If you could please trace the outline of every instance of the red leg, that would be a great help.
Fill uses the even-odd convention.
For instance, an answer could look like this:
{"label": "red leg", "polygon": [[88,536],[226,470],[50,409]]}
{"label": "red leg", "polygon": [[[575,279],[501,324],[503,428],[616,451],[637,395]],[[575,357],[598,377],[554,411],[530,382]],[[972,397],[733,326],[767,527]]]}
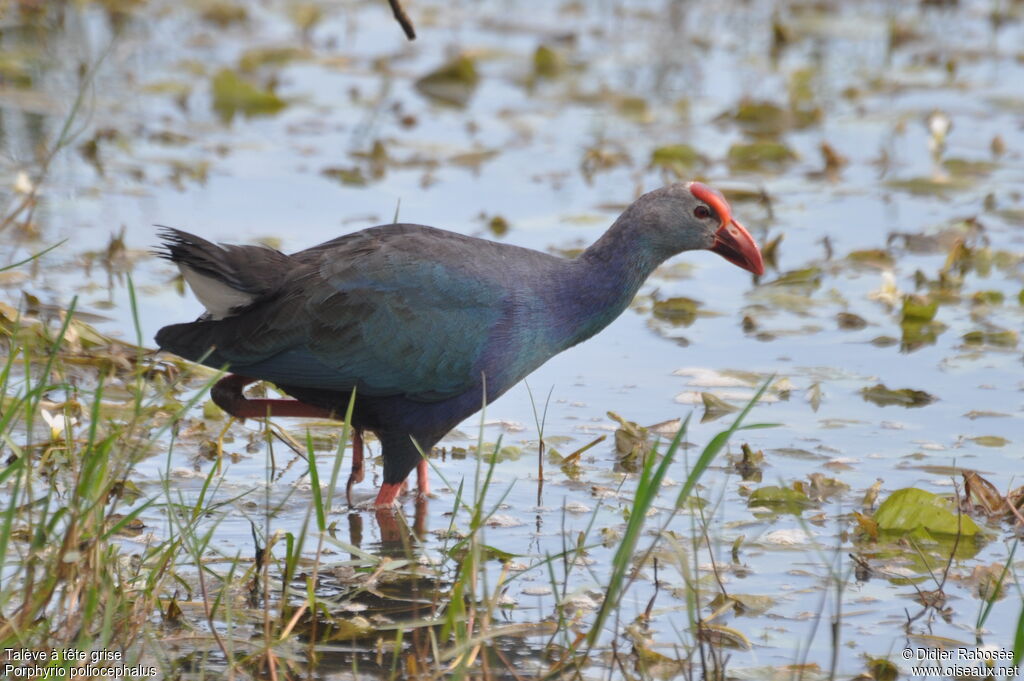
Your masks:
{"label": "red leg", "polygon": [[419,496],[425,498],[430,495],[429,472],[428,462],[426,458],[421,458],[417,466],[417,483]]}
{"label": "red leg", "polygon": [[351,492],[353,485],[364,480],[365,473],[364,466],[363,445],[362,432],[358,429],[352,428],[352,442],[353,454],[351,471],[346,486],[346,498],[349,505],[352,506],[352,501]]}
{"label": "red leg", "polygon": [[333,412],[295,400],[285,399],[247,399],[242,392],[245,386],[258,380],[246,376],[231,374],[219,380],[211,389],[211,399],[220,407],[231,416],[241,419],[266,417],[270,416],[295,417],[333,418]]}
{"label": "red leg", "polygon": [[383,483],[374,502],[374,506],[378,508],[383,508],[392,506],[401,492],[403,483]]}

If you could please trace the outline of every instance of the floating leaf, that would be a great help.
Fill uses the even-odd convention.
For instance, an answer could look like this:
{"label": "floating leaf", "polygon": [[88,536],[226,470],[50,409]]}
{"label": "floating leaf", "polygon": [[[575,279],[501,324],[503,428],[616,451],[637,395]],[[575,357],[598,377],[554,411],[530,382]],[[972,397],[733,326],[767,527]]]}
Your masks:
{"label": "floating leaf", "polygon": [[234,24],[240,24],[246,22],[248,18],[248,14],[246,8],[242,5],[224,1],[216,0],[207,4],[203,9],[200,15],[203,20],[213,24],[222,29],[226,28]]}
{"label": "floating leaf", "polygon": [[939,399],[927,392],[908,388],[898,389],[890,389],[881,383],[871,387],[863,388],[861,392],[863,399],[879,406],[901,406],[910,408],[927,406]]}
{"label": "floating leaf", "polygon": [[989,290],[987,291],[979,291],[974,293],[971,298],[972,305],[999,305],[1003,303],[1005,299],[1005,295],[1001,291],[995,290]]}
{"label": "floating leaf", "polygon": [[790,488],[778,486],[766,486],[754,490],[748,498],[748,507],[763,506],[779,512],[799,515],[804,510],[814,504],[803,492]]}
{"label": "floating leaf", "polygon": [[972,410],[962,415],[966,418],[973,420],[980,418],[991,418],[1008,417],[1011,415],[1005,412],[1001,412],[982,410]]}
{"label": "floating leaf", "polygon": [[752,646],[748,638],[738,630],[724,626],[711,624],[701,621],[699,625],[698,636],[701,640],[713,646],[719,647],[732,648],[743,650],[750,650]]}
{"label": "floating leaf", "polygon": [[992,483],[974,471],[966,470],[962,471],[964,481],[964,499],[982,507],[987,514],[991,516],[1008,511],[1006,499]]}
{"label": "floating leaf", "polygon": [[954,536],[959,534],[970,537],[979,533],[980,529],[970,517],[962,514],[958,516],[949,500],[927,491],[914,488],[904,488],[895,491],[881,504],[874,515],[874,519],[880,529],[886,531],[904,533],[924,531],[931,535],[941,535]]}
{"label": "floating leaf", "polygon": [[854,266],[863,267],[868,267],[880,269],[891,269],[895,263],[895,259],[890,252],[880,249],[867,249],[850,252],[846,257],[847,262]]}
{"label": "floating leaf", "polygon": [[489,231],[496,236],[503,236],[509,231],[509,223],[505,218],[499,215],[492,216],[487,224]]}
{"label": "floating leaf", "polygon": [[653,302],[652,311],[655,317],[668,322],[676,326],[690,326],[696,319],[701,302],[697,300],[685,297],[677,297]]}
{"label": "floating leaf", "polygon": [[821,404],[822,394],[821,386],[820,382],[814,382],[808,389],[806,397],[811,406],[813,411],[817,412]]}
{"label": "floating leaf", "polygon": [[1018,343],[1018,335],[1015,331],[1009,330],[976,330],[967,333],[962,336],[963,341],[970,345],[988,345],[1009,348],[1015,347]]}
{"label": "floating leaf", "polygon": [[758,616],[763,614],[776,604],[776,600],[768,595],[739,594],[730,592],[727,596],[719,592],[712,600],[709,605],[716,611],[731,605],[736,615],[741,616]]}
{"label": "floating leaf", "polygon": [[746,132],[755,135],[776,136],[793,126],[794,121],[792,116],[788,110],[770,101],[743,99],[734,111],[727,111],[719,116],[717,120],[729,120],[735,123]]}
{"label": "floating leaf", "polygon": [[869,656],[867,659],[867,667],[869,678],[875,681],[897,681],[900,676],[900,669],[898,665],[887,659],[883,658],[875,658]]}
{"label": "floating leaf", "polygon": [[897,179],[886,181],[886,187],[920,196],[942,196],[948,193],[969,188],[972,183],[961,178],[944,178],[938,179],[930,177],[919,177],[907,179]]}
{"label": "floating leaf", "polygon": [[354,186],[363,186],[368,183],[360,168],[356,167],[347,168],[339,167],[329,167],[321,171],[322,175],[340,182],[345,185]]}
{"label": "floating leaf", "polygon": [[642,466],[644,458],[649,448],[649,442],[650,434],[648,429],[625,419],[616,413],[610,411],[606,414],[620,425],[614,433],[617,458],[617,465],[623,470],[630,472],[638,472]]}
{"label": "floating leaf", "polygon": [[849,489],[849,485],[835,478],[829,478],[820,473],[810,473],[808,482],[800,481],[795,481],[793,485],[794,489],[805,494],[810,499],[814,501],[825,501],[833,497],[840,495]]}
{"label": "floating leaf", "polygon": [[425,96],[437,102],[462,107],[466,105],[478,85],[479,79],[474,60],[467,55],[461,55],[417,80],[415,86],[418,91]]}
{"label": "floating leaf", "polygon": [[822,274],[821,268],[817,267],[809,267],[802,269],[789,271],[782,274],[775,280],[769,283],[769,285],[778,286],[801,286],[816,287],[820,285]]}
{"label": "floating leaf", "polygon": [[916,323],[920,323],[932,321],[936,314],[938,307],[937,301],[932,300],[916,295],[905,295],[903,301],[901,322],[906,323],[911,322]]}
{"label": "floating leaf", "polygon": [[564,60],[558,52],[549,46],[541,44],[537,47],[533,56],[533,72],[536,77],[545,78],[554,78],[564,69]]}
{"label": "floating leaf", "polygon": [[763,260],[766,265],[778,270],[778,257],[779,247],[786,234],[782,233],[772,239],[764,242],[762,249]]}
{"label": "floating leaf", "polygon": [[837,323],[840,329],[849,330],[857,330],[865,328],[868,322],[858,315],[846,312],[839,312],[836,316]]}
{"label": "floating leaf", "polygon": [[702,423],[712,421],[726,414],[738,411],[737,407],[726,402],[714,394],[709,392],[701,392],[700,395],[705,408],[704,414],[701,420]]}
{"label": "floating leaf", "polygon": [[212,82],[213,102],[213,109],[225,122],[229,122],[237,112],[246,116],[269,115],[276,113],[286,106],[286,102],[269,90],[262,90],[242,78],[231,69],[222,69],[214,77]]}
{"label": "floating leaf", "polygon": [[727,159],[730,166],[740,170],[753,170],[768,169],[785,165],[798,159],[797,155],[785,144],[775,141],[761,141],[750,143],[738,143],[731,146],[728,152]]}
{"label": "floating leaf", "polygon": [[242,55],[239,61],[239,69],[244,72],[252,72],[264,66],[282,66],[294,60],[304,57],[307,53],[299,48],[288,46],[278,46],[276,47],[263,47],[246,50]]}
{"label": "floating leaf", "polygon": [[649,121],[651,116],[647,102],[644,98],[636,96],[627,96],[619,99],[617,103],[617,109],[620,114],[637,122],[643,123]]}
{"label": "floating leaf", "polygon": [[706,163],[706,159],[690,145],[684,144],[674,144],[656,148],[651,154],[651,166],[658,167],[674,172],[679,178],[695,167]]}
{"label": "floating leaf", "polygon": [[942,166],[954,176],[961,177],[981,179],[985,178],[998,168],[998,164],[990,161],[976,160],[969,160],[957,158],[951,158],[944,161]]}
{"label": "floating leaf", "polygon": [[997,448],[1002,447],[1010,443],[1010,441],[1003,437],[991,435],[987,435],[985,436],[979,436],[970,438],[971,441],[981,446]]}

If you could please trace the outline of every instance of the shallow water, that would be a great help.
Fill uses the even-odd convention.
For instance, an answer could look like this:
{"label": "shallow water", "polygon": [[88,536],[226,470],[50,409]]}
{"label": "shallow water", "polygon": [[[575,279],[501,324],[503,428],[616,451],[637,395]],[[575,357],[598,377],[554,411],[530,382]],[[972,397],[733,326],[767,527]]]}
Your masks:
{"label": "shallow water", "polygon": [[[738,563],[723,576],[731,592],[774,596],[766,614],[725,620],[754,642],[752,651],[731,651],[730,672],[742,678],[765,678],[763,669],[807,660],[829,669],[828,626],[814,624],[828,559],[869,549],[851,542],[847,517],[875,481],[882,480],[882,495],[907,486],[951,493],[953,465],[976,469],[1004,491],[1020,485],[1024,374],[1019,338],[1024,284],[1024,133],[1024,8],[1018,3],[961,2],[939,7],[882,3],[529,3],[415,3],[419,40],[407,44],[382,3],[328,3],[304,43],[283,1],[250,8],[248,21],[219,28],[178,3],[151,1],[129,13],[117,31],[100,5],[70,6],[42,28],[5,31],[4,49],[25,51],[32,86],[0,88],[4,186],[12,188],[19,170],[34,176],[34,147],[57,132],[72,106],[79,62],[96,66],[95,86],[86,88],[76,141],[54,157],[30,234],[10,229],[4,262],[68,239],[32,276],[4,281],[0,299],[18,306],[22,289],[65,308],[77,294],[80,309],[107,316],[98,329],[132,339],[125,278],[82,261],[123,227],[129,269],[139,292],[142,335],[149,340],[162,324],[197,317],[200,304],[172,286],[173,268],[145,252],[156,244],[154,224],[173,225],[226,243],[269,239],[286,252],[394,218],[485,236],[493,215],[507,219],[506,242],[541,249],[572,249],[593,241],[638,193],[664,184],[673,174],[649,165],[653,149],[686,142],[707,160],[683,171],[726,191],[736,215],[763,245],[784,234],[773,267],[761,282],[709,253],[684,254],[650,279],[631,309],[594,339],[549,361],[522,384],[487,409],[484,439],[522,448],[519,456],[496,466],[494,496],[511,486],[499,512],[508,526],[487,528],[486,541],[531,563],[588,527],[620,527],[636,478],[617,473],[609,410],[643,426],[702,412],[698,392],[718,392],[738,405],[769,375],[789,386],[755,409],[750,420],[779,426],[737,434],[729,451],[744,443],[765,453],[763,485],[787,485],[820,472],[850,488],[800,517],[752,511],[744,498],[751,488],[718,460],[699,495],[715,502],[712,529],[717,561],[729,565],[732,541],[744,535]],[[839,671],[848,676],[864,669],[863,655],[890,656],[912,644],[901,624],[915,591],[897,579],[877,578],[845,589]],[[272,115],[223,117],[213,108],[212,77],[252,48],[283,45],[301,48],[285,65],[263,65],[249,77],[262,86],[272,81],[287,106]],[[218,495],[249,493],[255,506],[219,518],[215,548],[229,555],[252,552],[249,515],[260,518],[268,463],[262,444],[246,452],[240,427]],[[941,304],[935,318],[946,327],[919,346],[900,329],[902,293],[924,293],[945,267],[958,237],[979,253],[953,300]],[[430,100],[414,82],[459,51],[473,55],[481,78],[462,107]],[[187,439],[139,468],[144,491],[167,469],[184,495],[197,494],[209,466]],[[564,456],[605,433],[610,438],[585,452],[578,481],[548,460],[541,504],[537,503],[537,427],[534,417],[550,390],[543,435]],[[509,622],[531,622],[551,611],[547,572],[537,569],[511,584]],[[667,593],[684,578],[665,568],[651,635],[657,647],[678,642],[687,604]],[[296,465],[269,492],[286,505],[267,532],[301,521],[311,495]],[[967,580],[955,585],[954,624],[933,621],[927,632],[971,644],[977,601]],[[796,155],[786,163],[729,164],[731,144],[782,140]],[[878,384],[926,391],[939,399],[919,409],[876,405],[860,392]],[[1006,647],[1020,610],[1019,589],[996,604],[983,641]],[[576,571],[568,591],[598,597],[613,549],[597,547],[589,570]],[[653,303],[679,296],[697,299],[707,314],[679,326],[652,313]],[[1012,532],[1005,523],[959,570],[1005,561]],[[447,528],[454,495],[436,476],[425,524],[430,532]],[[629,591],[620,617],[632,621],[653,595],[650,574]],[[552,78],[533,76],[535,48],[549,44],[564,62]],[[782,112],[738,122],[730,117],[743,100],[774,102]],[[473,455],[437,464],[452,485],[475,474]],[[449,449],[476,444],[479,418],[474,416],[442,444]],[[687,441],[704,444],[733,417],[691,426]],[[326,168],[359,169],[364,183],[352,187],[322,173]],[[969,342],[974,331],[1009,331],[1002,345]],[[382,539],[371,514],[363,512],[365,548]],[[428,531],[419,552],[436,557],[445,541]],[[929,117],[953,122],[942,144],[929,127]],[[381,169],[364,157],[378,140],[388,152]],[[847,160],[826,172],[822,141]],[[838,313],[857,314],[864,328],[840,329]],[[668,486],[657,504],[665,515],[679,487]],[[1002,293],[999,304],[973,302],[974,293]],[[776,530],[794,530],[795,545],[780,545]],[[158,538],[165,524],[155,513],[145,519]],[[686,537],[693,529],[685,514],[672,527]],[[774,282],[809,267],[803,283]],[[687,472],[678,461],[668,475],[680,482]],[[302,424],[279,420],[301,440]],[[277,443],[278,467],[292,457]],[[851,261],[851,251],[884,250]],[[772,21],[786,37],[773,42]]]}

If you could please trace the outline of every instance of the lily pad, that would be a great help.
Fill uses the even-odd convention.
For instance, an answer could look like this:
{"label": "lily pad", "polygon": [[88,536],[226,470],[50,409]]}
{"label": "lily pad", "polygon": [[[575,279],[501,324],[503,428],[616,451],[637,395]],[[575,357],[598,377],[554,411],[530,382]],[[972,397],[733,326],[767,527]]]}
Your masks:
{"label": "lily pad", "polygon": [[980,529],[969,516],[956,513],[951,501],[930,492],[914,488],[905,488],[895,491],[881,504],[874,515],[874,519],[880,530],[901,533],[918,533],[923,531],[930,535],[939,535],[954,536],[958,534],[970,537],[978,534]]}
{"label": "lily pad", "polygon": [[881,383],[861,390],[862,398],[879,406],[901,406],[911,408],[925,406],[935,402],[938,398],[924,391],[907,388],[899,389],[890,389]]}

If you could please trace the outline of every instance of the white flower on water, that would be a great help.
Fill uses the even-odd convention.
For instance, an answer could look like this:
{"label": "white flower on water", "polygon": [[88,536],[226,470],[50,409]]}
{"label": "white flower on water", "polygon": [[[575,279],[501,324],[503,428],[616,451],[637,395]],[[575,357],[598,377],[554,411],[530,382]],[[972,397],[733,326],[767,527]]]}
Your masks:
{"label": "white flower on water", "polygon": [[867,295],[870,299],[881,303],[890,308],[894,308],[902,299],[902,295],[897,286],[895,276],[892,271],[887,270],[882,272],[881,277],[882,281],[881,286]]}
{"label": "white flower on water", "polygon": [[51,439],[55,440],[61,437],[64,432],[66,427],[72,428],[78,424],[77,418],[71,417],[65,417],[65,415],[60,413],[55,414],[44,408],[41,411],[41,416],[50,428]]}
{"label": "white flower on water", "polygon": [[35,186],[26,172],[22,171],[19,171],[16,176],[14,183],[14,187],[15,192],[25,195],[31,194],[35,192]]}

